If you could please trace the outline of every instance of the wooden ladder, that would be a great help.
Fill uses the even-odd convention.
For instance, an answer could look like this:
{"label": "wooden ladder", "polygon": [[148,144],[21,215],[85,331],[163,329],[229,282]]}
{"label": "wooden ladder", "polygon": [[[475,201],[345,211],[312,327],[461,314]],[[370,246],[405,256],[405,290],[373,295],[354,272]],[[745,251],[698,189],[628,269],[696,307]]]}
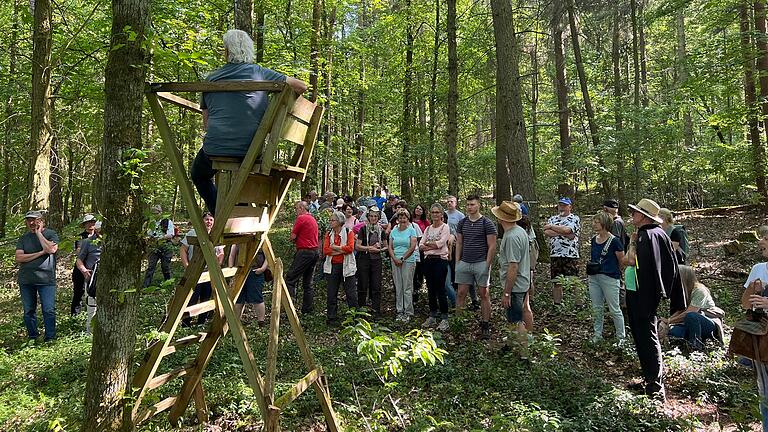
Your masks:
{"label": "wooden ladder", "polygon": [[[277,257],[267,236],[294,179],[303,180],[307,173],[324,108],[296,95],[286,83],[254,81],[225,81],[219,82],[166,83],[146,84],[146,96],[197,236],[192,242],[200,252],[193,255],[167,306],[167,317],[158,330],[168,336],[152,343],[133,378],[134,399],[131,411],[134,422],[138,424],[168,409],[171,422],[177,424],[191,401],[195,402],[196,416],[201,423],[208,420],[202,377],[218,343],[230,330],[242,361],[250,386],[253,390],[267,431],[279,431],[279,413],[310,386],[314,388],[330,431],[342,430],[333,408],[326,378],[308,346],[303,329],[284,281],[282,261]],[[160,100],[200,113],[199,105],[173,94],[179,92],[217,92],[221,91],[266,91],[270,93],[269,105],[244,159],[212,158],[214,168],[219,170],[216,180],[218,188],[216,218],[210,234],[204,228],[199,207]],[[234,311],[234,304],[242,289],[256,255],[260,249],[264,251],[269,267],[273,270],[274,280],[265,372],[262,376],[248,343],[245,331]],[[275,386],[281,305],[285,311],[308,373],[283,395],[276,397]],[[206,331],[176,339],[175,334],[184,315],[194,316],[213,310],[213,319]],[[142,404],[147,393],[177,378],[184,378],[178,395],[169,397],[149,406]],[[158,372],[164,358],[193,345],[199,345],[196,357],[186,364],[163,373]],[[236,267],[222,269],[217,262],[213,245],[240,244],[239,262]],[[187,306],[196,284],[211,281],[215,299],[192,306]]]}

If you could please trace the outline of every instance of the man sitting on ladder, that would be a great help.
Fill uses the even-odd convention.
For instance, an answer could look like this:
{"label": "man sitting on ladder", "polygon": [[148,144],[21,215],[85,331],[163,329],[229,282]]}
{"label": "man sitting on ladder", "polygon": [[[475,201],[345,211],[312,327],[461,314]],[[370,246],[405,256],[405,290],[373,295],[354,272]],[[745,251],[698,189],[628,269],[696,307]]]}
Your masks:
{"label": "man sitting on ladder", "polygon": [[[269,103],[268,93],[264,90],[253,92],[220,92],[202,93],[200,105],[203,116],[203,126],[206,133],[202,147],[196,156],[191,168],[190,176],[197,190],[211,213],[215,215],[217,191],[213,178],[216,173],[208,156],[244,157],[258,128]],[[207,81],[235,80],[276,81],[285,82],[300,95],[307,90],[307,84],[300,80],[260,66],[253,63],[253,42],[246,32],[239,30],[229,30],[224,34],[223,39],[227,64],[208,75]]]}

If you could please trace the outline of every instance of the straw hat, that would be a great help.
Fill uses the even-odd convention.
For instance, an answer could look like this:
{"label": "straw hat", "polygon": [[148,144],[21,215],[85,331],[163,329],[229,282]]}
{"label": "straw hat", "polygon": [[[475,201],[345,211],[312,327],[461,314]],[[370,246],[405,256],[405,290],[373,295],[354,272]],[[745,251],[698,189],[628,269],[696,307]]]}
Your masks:
{"label": "straw hat", "polygon": [[657,215],[659,215],[660,207],[655,201],[648,199],[644,198],[639,201],[637,205],[628,205],[629,208],[642,214],[648,217],[654,221],[658,223],[662,223],[662,219]]}
{"label": "straw hat", "polygon": [[508,222],[515,222],[519,221],[522,217],[522,211],[519,203],[512,201],[503,201],[500,205],[495,207],[491,208],[491,212],[500,220]]}

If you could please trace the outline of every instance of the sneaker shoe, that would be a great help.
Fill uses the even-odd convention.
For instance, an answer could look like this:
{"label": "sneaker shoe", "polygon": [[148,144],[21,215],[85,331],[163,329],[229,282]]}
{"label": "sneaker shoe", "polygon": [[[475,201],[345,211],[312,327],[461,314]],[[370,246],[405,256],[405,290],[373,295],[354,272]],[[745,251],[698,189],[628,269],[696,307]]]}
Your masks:
{"label": "sneaker shoe", "polygon": [[491,335],[490,328],[491,327],[483,327],[482,329],[481,327],[481,332],[479,338],[482,340],[489,340]]}
{"label": "sneaker shoe", "polygon": [[404,314],[398,314],[396,318],[396,321],[399,322],[406,322],[407,320],[407,316]]}
{"label": "sneaker shoe", "polygon": [[601,336],[597,335],[593,335],[593,336],[590,340],[590,341],[592,344],[596,344],[602,342],[603,338]]}
{"label": "sneaker shoe", "polygon": [[449,328],[449,321],[446,319],[442,319],[439,323],[437,327],[437,330],[443,332],[448,330]]}
{"label": "sneaker shoe", "polygon": [[437,324],[437,319],[434,317],[429,317],[422,325],[423,328],[431,328],[436,326]]}

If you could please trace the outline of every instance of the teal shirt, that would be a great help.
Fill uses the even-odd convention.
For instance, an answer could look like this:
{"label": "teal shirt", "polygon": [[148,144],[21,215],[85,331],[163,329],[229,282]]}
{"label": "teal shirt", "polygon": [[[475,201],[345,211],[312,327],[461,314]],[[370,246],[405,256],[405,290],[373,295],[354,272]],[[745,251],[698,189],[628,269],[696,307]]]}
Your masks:
{"label": "teal shirt", "polygon": [[[268,92],[260,91],[258,92],[218,92],[202,93],[200,108],[208,110],[208,126],[203,143],[203,151],[210,156],[222,156],[241,157],[245,155],[258,128],[269,103]],[[228,63],[210,74],[206,79],[210,81],[241,80],[270,81],[286,81],[285,75],[252,63]]]}
{"label": "teal shirt", "polygon": [[[56,281],[56,254],[45,254],[35,259],[25,263],[21,263],[18,274],[18,281],[19,285],[55,285]],[[22,250],[26,254],[40,252],[43,248],[36,234],[31,232],[27,232],[18,239],[16,246],[16,250]],[[54,243],[59,243],[59,238],[56,232],[46,227],[43,231],[43,237]]]}
{"label": "teal shirt", "polygon": [[[410,239],[418,237],[416,231],[410,224],[405,230],[401,231],[398,224],[396,227],[391,230],[389,238],[395,255],[398,259],[406,253],[410,246]],[[416,262],[416,253],[415,249],[413,253],[405,259],[405,262],[414,263]]]}

